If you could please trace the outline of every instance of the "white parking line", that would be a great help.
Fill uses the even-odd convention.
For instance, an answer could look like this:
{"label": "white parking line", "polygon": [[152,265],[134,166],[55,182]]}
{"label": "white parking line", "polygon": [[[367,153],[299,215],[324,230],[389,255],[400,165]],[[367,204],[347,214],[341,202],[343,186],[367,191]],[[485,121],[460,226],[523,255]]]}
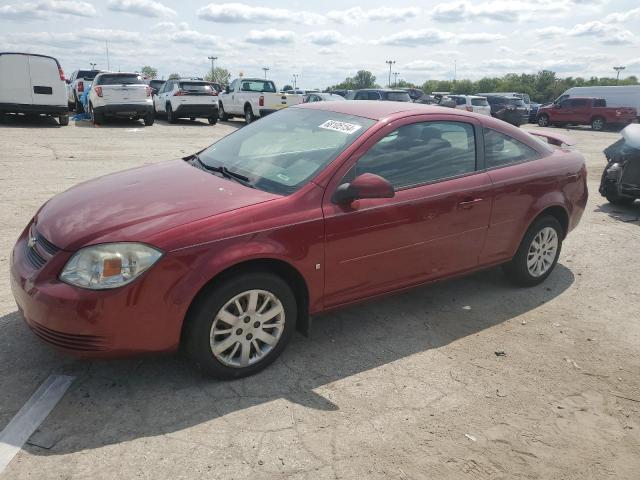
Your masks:
{"label": "white parking line", "polygon": [[0,475],[33,433],[45,419],[63,396],[75,378],[71,376],[61,375],[50,375],[40,386],[27,402],[13,418],[0,434]]}

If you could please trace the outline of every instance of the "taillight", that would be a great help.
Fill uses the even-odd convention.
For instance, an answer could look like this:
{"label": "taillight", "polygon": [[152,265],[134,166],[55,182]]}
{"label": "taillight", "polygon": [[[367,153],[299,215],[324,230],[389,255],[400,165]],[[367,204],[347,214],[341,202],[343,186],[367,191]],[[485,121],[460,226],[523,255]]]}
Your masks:
{"label": "taillight", "polygon": [[61,81],[65,81],[65,77],[63,69],[60,67],[58,68],[60,79]]}
{"label": "taillight", "polygon": [[77,86],[78,93],[79,92],[83,92],[84,90],[84,86],[83,81],[78,81]]}
{"label": "taillight", "polygon": [[174,95],[175,96],[183,96],[188,95],[188,92],[184,90],[180,89],[179,90],[178,89]]}
{"label": "taillight", "polygon": [[471,106],[466,106],[466,110],[469,112],[473,112],[473,107]]}
{"label": "taillight", "polygon": [[148,85],[146,88],[146,96],[149,97],[152,95],[152,91],[150,87]]}
{"label": "taillight", "polygon": [[259,99],[259,106],[262,107],[264,106],[264,96],[260,96]]}
{"label": "taillight", "polygon": [[102,97],[103,96],[102,87],[98,86],[94,87],[95,92],[98,97]]}

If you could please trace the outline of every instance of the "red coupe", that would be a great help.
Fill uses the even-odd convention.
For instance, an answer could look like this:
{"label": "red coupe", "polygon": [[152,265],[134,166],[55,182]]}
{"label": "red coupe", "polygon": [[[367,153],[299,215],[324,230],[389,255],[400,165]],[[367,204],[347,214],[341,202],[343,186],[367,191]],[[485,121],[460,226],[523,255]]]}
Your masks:
{"label": "red coupe", "polygon": [[306,331],[310,315],[415,286],[501,264],[517,285],[530,286],[540,283],[554,270],[564,238],[579,222],[587,200],[586,171],[583,157],[572,148],[550,146],[561,142],[550,133],[546,142],[496,119],[467,112],[410,103],[361,101],[312,103],[289,108],[248,125],[192,156],[113,174],[75,186],[44,204],[20,236],[11,256],[11,286],[20,311],[36,336],[65,351],[85,356],[113,357],[137,353],[172,351],[182,345],[196,364],[208,373],[225,379],[252,374],[277,359],[296,329]]}

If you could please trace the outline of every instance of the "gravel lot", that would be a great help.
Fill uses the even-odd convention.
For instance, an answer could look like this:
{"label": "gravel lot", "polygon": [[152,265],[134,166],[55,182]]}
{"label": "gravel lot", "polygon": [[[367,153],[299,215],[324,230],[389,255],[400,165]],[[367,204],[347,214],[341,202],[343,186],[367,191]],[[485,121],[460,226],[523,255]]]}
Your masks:
{"label": "gravel lot", "polygon": [[8,282],[8,260],[13,243],[38,206],[51,196],[79,182],[114,171],[188,154],[231,132],[239,123],[215,125],[185,121],[173,126],[161,121],[146,129],[141,122],[122,122],[97,128],[84,121],[59,129],[53,121],[41,120],[0,122],[0,430],[5,426],[50,373],[65,373],[77,376],[66,395],[4,472],[6,478],[79,478],[344,479],[637,479],[640,471],[640,207],[612,207],[596,192],[604,163],[602,149],[620,136],[616,133],[577,129],[570,132],[588,161],[591,197],[581,224],[566,241],[557,269],[543,286],[516,290],[495,269],[315,318],[309,338],[297,335],[280,359],[263,373],[245,380],[222,382],[202,378],[179,356],[88,363],[60,355],[38,341],[18,318]]}

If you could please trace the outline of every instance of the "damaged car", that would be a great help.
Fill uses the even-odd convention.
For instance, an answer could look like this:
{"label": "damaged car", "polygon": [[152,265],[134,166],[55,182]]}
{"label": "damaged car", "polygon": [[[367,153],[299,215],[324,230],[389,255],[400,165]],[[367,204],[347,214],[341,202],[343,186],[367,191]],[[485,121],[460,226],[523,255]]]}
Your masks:
{"label": "damaged car", "polygon": [[632,205],[636,199],[640,198],[640,124],[630,124],[621,131],[622,138],[605,149],[604,153],[608,162],[602,175],[599,191],[610,203],[617,205]]}

